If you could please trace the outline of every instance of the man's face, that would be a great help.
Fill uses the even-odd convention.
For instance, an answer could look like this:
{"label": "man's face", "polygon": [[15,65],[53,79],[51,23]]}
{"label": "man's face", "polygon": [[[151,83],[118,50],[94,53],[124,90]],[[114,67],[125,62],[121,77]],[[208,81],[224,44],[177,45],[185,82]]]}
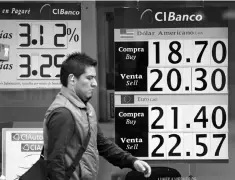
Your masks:
{"label": "man's face", "polygon": [[91,98],[93,94],[93,90],[97,87],[97,82],[95,78],[96,78],[96,71],[95,67],[91,66],[87,67],[86,66],[84,74],[80,74],[82,75],[78,78],[74,78],[76,79],[75,82],[74,88],[76,93],[79,98],[85,102],[89,101]]}

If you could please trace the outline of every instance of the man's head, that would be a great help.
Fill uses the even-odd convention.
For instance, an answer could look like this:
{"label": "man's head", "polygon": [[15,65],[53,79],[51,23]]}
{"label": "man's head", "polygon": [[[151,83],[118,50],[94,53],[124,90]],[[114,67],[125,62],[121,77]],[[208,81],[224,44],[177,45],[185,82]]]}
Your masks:
{"label": "man's head", "polygon": [[66,60],[62,63],[60,74],[60,80],[62,85],[69,88],[69,89],[73,90],[82,101],[87,102],[92,97],[94,88],[97,86],[96,77],[96,71],[97,61],[93,59],[84,53],[75,52],[67,56]]}

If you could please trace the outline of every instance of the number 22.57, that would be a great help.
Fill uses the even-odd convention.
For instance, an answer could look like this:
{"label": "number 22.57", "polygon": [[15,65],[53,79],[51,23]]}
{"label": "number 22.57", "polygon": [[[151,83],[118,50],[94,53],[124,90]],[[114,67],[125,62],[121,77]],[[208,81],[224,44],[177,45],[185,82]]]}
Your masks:
{"label": "number 22.57", "polygon": [[[214,134],[206,133],[191,133],[191,141],[187,143],[187,139],[184,139],[184,134],[182,133],[177,134],[165,133],[159,134],[153,133],[149,135],[150,153],[150,157],[154,159],[224,159],[228,158],[228,152],[227,133],[218,133]],[[186,149],[183,147],[187,147]]]}

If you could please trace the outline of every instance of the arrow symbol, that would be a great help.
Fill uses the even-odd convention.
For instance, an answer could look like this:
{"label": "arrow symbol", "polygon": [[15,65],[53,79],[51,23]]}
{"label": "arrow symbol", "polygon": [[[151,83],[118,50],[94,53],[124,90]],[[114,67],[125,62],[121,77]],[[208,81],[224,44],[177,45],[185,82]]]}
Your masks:
{"label": "arrow symbol", "polygon": [[12,140],[14,140],[19,141],[20,139],[20,135],[18,134],[14,134],[13,132],[12,136]]}
{"label": "arrow symbol", "polygon": [[27,151],[29,151],[29,145],[27,144],[22,144],[22,150]]}

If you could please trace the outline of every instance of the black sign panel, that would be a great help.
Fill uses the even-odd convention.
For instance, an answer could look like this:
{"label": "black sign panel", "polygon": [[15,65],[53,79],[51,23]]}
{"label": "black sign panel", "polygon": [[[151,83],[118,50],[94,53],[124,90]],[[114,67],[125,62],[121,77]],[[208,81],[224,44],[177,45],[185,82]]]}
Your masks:
{"label": "black sign panel", "polygon": [[135,42],[115,42],[115,58],[116,62],[115,67],[115,90],[118,91],[146,91],[147,89],[147,72],[146,68],[148,64],[148,42],[137,42],[133,41]]}
{"label": "black sign panel", "polygon": [[115,138],[115,142],[122,148],[130,152],[134,155],[140,157],[147,157],[148,155],[148,108],[146,107],[116,107],[115,110],[115,131],[116,133]]}

